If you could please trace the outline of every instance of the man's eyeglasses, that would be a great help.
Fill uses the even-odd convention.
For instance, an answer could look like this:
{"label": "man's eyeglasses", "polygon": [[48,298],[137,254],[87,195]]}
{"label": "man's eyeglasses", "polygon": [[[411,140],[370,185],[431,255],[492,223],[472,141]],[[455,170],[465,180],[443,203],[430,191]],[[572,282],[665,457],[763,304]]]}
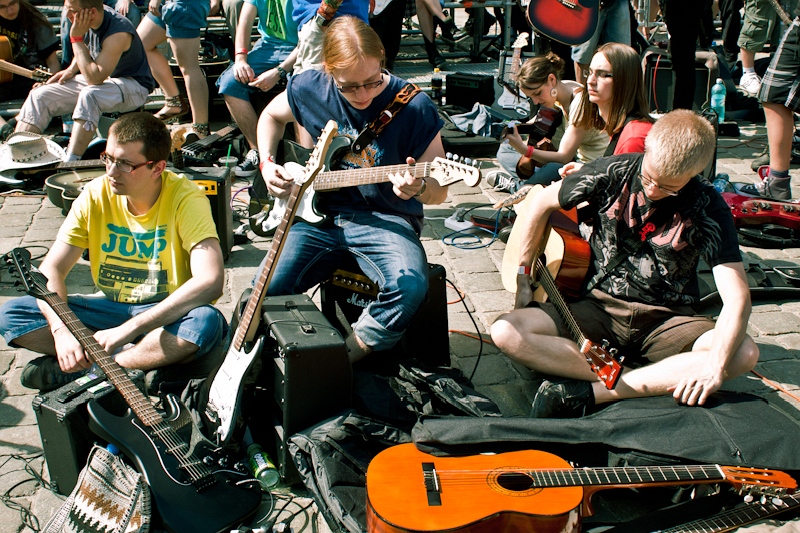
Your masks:
{"label": "man's eyeglasses", "polygon": [[337,89],[343,94],[351,94],[356,92],[359,88],[363,88],[367,90],[376,89],[383,84],[383,77],[381,74],[381,79],[377,81],[364,84],[360,85],[354,85],[340,86],[337,82],[336,85]]}
{"label": "man's eyeglasses", "polygon": [[588,69],[584,71],[584,75],[587,80],[593,73],[597,79],[609,79],[613,78],[613,73],[605,70],[598,70]]}
{"label": "man's eyeglasses", "polygon": [[13,6],[15,6],[19,4],[19,0],[12,0],[6,4],[0,4],[0,10],[7,10]]}
{"label": "man's eyeglasses", "polygon": [[653,187],[657,189],[661,192],[667,195],[671,196],[675,196],[679,195],[680,191],[678,191],[660,186],[655,181],[641,173],[640,172],[639,177],[644,185]]}
{"label": "man's eyeglasses", "polygon": [[106,168],[110,168],[112,165],[116,165],[117,169],[121,172],[125,173],[129,173],[143,166],[153,163],[153,160],[134,165],[125,161],[118,160],[109,155],[105,152],[102,152],[99,157],[101,161],[105,164]]}

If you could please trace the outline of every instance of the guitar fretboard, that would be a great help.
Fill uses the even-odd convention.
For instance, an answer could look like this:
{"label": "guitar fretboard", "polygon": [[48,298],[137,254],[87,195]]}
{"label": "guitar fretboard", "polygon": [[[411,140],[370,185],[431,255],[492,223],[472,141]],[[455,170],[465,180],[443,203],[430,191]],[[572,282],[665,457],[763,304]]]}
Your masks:
{"label": "guitar fretboard", "polygon": [[353,186],[381,183],[389,181],[388,174],[403,173],[407,171],[415,178],[425,178],[430,176],[433,163],[427,162],[413,165],[396,165],[324,172],[317,177],[313,187],[317,191],[324,191]]}
{"label": "guitar fretboard", "polygon": [[576,469],[534,470],[525,472],[534,480],[534,487],[555,487],[605,485],[635,485],[655,483],[659,484],[675,482],[706,482],[723,481],[725,477],[721,469],[715,465],[694,465],[690,466],[642,467],[619,467]]}
{"label": "guitar fretboard", "polygon": [[776,503],[768,499],[766,503],[754,503],[743,505],[724,511],[705,519],[701,519],[663,530],[659,533],[722,533],[756,521],[782,512],[800,505],[800,495],[792,495],[781,498],[781,503]]}

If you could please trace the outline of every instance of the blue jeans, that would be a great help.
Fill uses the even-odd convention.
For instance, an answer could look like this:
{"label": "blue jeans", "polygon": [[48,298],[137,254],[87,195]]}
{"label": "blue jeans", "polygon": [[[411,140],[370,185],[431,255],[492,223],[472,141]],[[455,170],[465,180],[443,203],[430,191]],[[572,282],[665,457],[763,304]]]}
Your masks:
{"label": "blue jeans", "polygon": [[613,5],[599,11],[597,29],[589,40],[579,46],[573,46],[571,55],[574,62],[589,65],[598,45],[610,42],[616,42],[631,45],[631,18],[628,0],[615,0]]}
{"label": "blue jeans", "polygon": [[269,296],[301,293],[329,278],[335,270],[357,264],[366,276],[378,285],[380,291],[377,299],[366,307],[353,327],[355,334],[367,345],[376,350],[389,349],[397,343],[426,297],[428,288],[427,259],[419,238],[411,224],[400,216],[373,212],[339,214],[318,227],[300,221],[291,227],[267,292]]}
{"label": "blue jeans", "polygon": [[[247,55],[247,62],[257,76],[275,67],[286,59],[296,47],[292,44],[273,38],[260,38]],[[219,77],[216,83],[219,94],[234,97],[248,102],[252,93],[261,92],[260,89],[254,88],[235,79],[233,67],[235,63],[231,63]]]}
{"label": "blue jeans", "polygon": [[[205,305],[192,310],[179,320],[164,327],[164,330],[177,337],[198,346],[197,358],[201,357],[217,346],[227,336],[228,326],[224,317],[217,309],[209,305]],[[127,304],[110,301],[103,294],[87,295],[76,294],[68,296],[68,305],[86,327],[94,331],[108,329],[119,326],[131,318],[158,304]],[[7,301],[0,309],[0,332],[9,345],[20,336],[48,326],[47,322],[38,307],[36,299],[29,295]]]}

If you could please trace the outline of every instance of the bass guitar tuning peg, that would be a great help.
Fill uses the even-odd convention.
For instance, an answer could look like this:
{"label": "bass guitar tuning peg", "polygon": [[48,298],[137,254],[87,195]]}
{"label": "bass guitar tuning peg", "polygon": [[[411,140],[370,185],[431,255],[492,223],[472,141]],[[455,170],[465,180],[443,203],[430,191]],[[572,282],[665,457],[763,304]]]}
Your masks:
{"label": "bass guitar tuning peg", "polygon": [[451,160],[453,160],[455,156],[451,152],[447,152],[445,155],[446,159]]}
{"label": "bass guitar tuning peg", "polygon": [[744,496],[743,501],[746,503],[751,503],[755,500],[754,499],[753,495],[748,493]]}

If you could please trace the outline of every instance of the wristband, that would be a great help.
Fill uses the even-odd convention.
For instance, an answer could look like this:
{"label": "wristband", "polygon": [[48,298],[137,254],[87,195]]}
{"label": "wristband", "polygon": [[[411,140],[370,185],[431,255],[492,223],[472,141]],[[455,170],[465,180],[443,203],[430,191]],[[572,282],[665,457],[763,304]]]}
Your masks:
{"label": "wristband", "polygon": [[534,152],[534,146],[530,145],[528,145],[525,157],[530,158],[531,158]]}
{"label": "wristband", "polygon": [[84,42],[84,38],[83,36],[79,36],[75,37],[74,36],[70,36],[70,42],[73,43],[77,43]]}
{"label": "wristband", "polygon": [[237,48],[235,52],[235,56],[238,55],[246,55],[248,54],[248,50],[245,48]]}
{"label": "wristband", "polygon": [[55,332],[63,327],[65,327],[65,323],[63,321],[59,321],[51,326],[51,334],[54,334]]}
{"label": "wristband", "polygon": [[286,80],[287,76],[287,71],[284,69],[279,65],[278,64],[275,68],[278,73],[279,73],[280,79],[285,80]]}
{"label": "wristband", "polygon": [[259,171],[263,171],[264,166],[267,162],[274,163],[275,163],[275,159],[274,156],[270,155],[265,158],[261,160],[258,166],[259,170]]}
{"label": "wristband", "polygon": [[425,179],[423,177],[422,182],[422,186],[414,196],[415,197],[420,197],[425,192],[427,187],[427,183]]}
{"label": "wristband", "polygon": [[520,265],[518,269],[518,275],[526,275],[530,276],[532,272],[532,267],[529,265]]}

